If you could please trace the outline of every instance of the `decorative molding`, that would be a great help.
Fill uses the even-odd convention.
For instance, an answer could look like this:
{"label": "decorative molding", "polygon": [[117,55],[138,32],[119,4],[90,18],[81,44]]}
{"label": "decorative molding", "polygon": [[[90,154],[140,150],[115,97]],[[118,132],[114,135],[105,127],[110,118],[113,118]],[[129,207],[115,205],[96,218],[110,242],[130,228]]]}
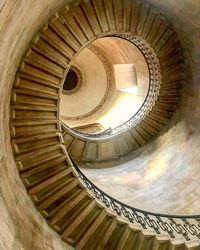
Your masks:
{"label": "decorative molding", "polygon": [[[104,54],[102,50],[91,44],[89,44],[86,48],[90,49],[92,52],[96,54],[101,61],[104,66],[106,72],[107,84],[106,90],[104,95],[101,101],[94,109],[89,112],[85,114],[80,116],[72,117],[61,115],[60,114],[60,118],[64,121],[62,122],[69,121],[77,121],[88,117],[91,116],[100,110],[105,104],[111,95],[111,90],[113,86],[114,83],[112,69],[111,65],[109,61]],[[74,66],[70,67],[73,68],[74,68]]]}
{"label": "decorative molding", "polygon": [[116,37],[124,39],[130,42],[134,45],[140,50],[144,57],[147,63],[149,69],[149,73],[150,79],[148,92],[146,97],[141,107],[135,115],[130,119],[126,122],[119,126],[111,130],[94,134],[89,134],[78,132],[73,132],[75,136],[79,136],[84,138],[87,139],[103,139],[107,138],[112,137],[118,134],[126,131],[140,123],[148,115],[155,103],[158,97],[161,81],[161,70],[158,58],[154,51],[148,43],[140,37],[131,35],[132,34],[113,34],[108,37]]}

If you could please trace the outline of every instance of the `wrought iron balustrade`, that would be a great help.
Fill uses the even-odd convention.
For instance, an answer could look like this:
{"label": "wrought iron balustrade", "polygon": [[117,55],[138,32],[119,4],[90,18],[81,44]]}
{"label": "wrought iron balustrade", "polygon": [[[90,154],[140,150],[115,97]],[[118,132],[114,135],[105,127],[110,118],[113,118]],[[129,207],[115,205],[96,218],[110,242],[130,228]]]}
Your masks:
{"label": "wrought iron balustrade", "polygon": [[128,34],[115,34],[110,37],[116,37],[124,39],[130,42],[134,45],[140,50],[144,57],[147,63],[149,71],[149,85],[148,92],[144,101],[140,108],[133,117],[132,116],[129,120],[113,129],[104,131],[98,133],[90,134],[85,133],[71,129],[70,130],[72,134],[88,139],[100,139],[112,137],[131,128],[131,127],[135,126],[140,123],[151,110],[156,101],[159,94],[159,90],[161,82],[161,71],[159,61],[154,51],[148,43],[139,37]]}
{"label": "wrought iron balustrade", "polygon": [[138,209],[134,207],[125,204],[121,202],[107,194],[90,181],[82,172],[72,159],[75,169],[86,188],[92,192],[95,197],[99,200],[108,208],[114,210],[117,215],[125,218],[131,223],[136,223],[140,225],[144,229],[153,229],[157,235],[163,234],[167,234],[171,239],[183,237],[187,241],[196,240],[200,240],[200,215],[192,215],[188,216],[180,215],[175,215],[161,214]]}

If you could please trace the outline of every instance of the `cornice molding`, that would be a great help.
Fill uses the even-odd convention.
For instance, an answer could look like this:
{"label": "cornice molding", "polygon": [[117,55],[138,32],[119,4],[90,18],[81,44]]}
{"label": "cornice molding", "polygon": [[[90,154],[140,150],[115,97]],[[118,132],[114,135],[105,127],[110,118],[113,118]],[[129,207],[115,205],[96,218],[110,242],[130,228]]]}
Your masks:
{"label": "cornice molding", "polygon": [[[131,119],[119,126],[111,130],[94,134],[88,134],[80,132],[76,132],[74,131],[75,136],[79,136],[84,138],[97,139],[95,138],[102,139],[109,138],[114,136],[120,133],[122,133],[139,124],[149,113],[152,109],[157,99],[158,99],[162,76],[161,75],[161,69],[159,61],[156,54],[149,44],[141,38],[137,36],[134,36],[130,34],[121,34],[116,33],[109,36],[112,37],[116,37],[124,39],[130,42],[138,48],[143,55],[147,63],[149,71],[149,87],[147,95],[143,103],[138,111]],[[73,133],[73,129],[71,132]]]}
{"label": "cornice molding", "polygon": [[[95,114],[99,111],[100,111],[102,107],[106,105],[107,101],[111,98],[108,97],[111,97],[111,92],[114,87],[114,78],[113,71],[111,65],[104,52],[100,49],[95,46],[95,45],[90,44],[86,47],[90,50],[100,59],[105,69],[107,82],[106,86],[106,90],[104,95],[101,101],[94,109],[87,113],[83,115],[74,117],[64,116],[66,115],[60,115],[61,119],[64,121],[78,121],[91,116]],[[77,67],[72,65],[72,69]],[[82,77],[83,81],[85,80]],[[81,73],[80,71],[80,75],[82,75]]]}

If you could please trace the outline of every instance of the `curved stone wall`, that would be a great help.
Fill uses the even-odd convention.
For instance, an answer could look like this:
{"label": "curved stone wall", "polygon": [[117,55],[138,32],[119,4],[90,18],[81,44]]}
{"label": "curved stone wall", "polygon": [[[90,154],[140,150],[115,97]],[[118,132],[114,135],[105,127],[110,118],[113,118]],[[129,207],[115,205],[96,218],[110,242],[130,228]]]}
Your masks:
{"label": "curved stone wall", "polygon": [[97,122],[93,114],[96,112],[103,101],[105,97],[103,97],[107,94],[107,90],[109,87],[109,82],[107,78],[107,73],[105,67],[99,57],[92,51],[86,47],[81,51],[75,59],[73,63],[80,71],[83,76],[83,82],[81,88],[77,92],[70,95],[62,94],[60,100],[60,114],[63,120],[65,118],[69,120],[67,123],[70,127],[73,127],[81,125],[81,123],[77,124],[74,122],[73,124],[73,120],[81,120],[83,125],[85,123],[85,117],[89,116],[90,118],[92,115],[91,122],[88,118],[89,122],[87,123],[92,123]]}
{"label": "curved stone wall", "polygon": [[41,23],[44,23],[56,10],[62,6],[65,1],[61,0],[56,1],[52,0],[32,0],[28,1],[24,0],[19,0],[15,1],[9,0],[0,1],[0,90],[0,176],[0,249],[3,250],[52,250],[60,250],[73,249],[61,240],[59,236],[47,225],[45,220],[40,215],[35,208],[26,191],[20,179],[14,159],[10,143],[9,124],[9,103],[14,77],[20,60],[25,51],[30,40],[40,27]]}

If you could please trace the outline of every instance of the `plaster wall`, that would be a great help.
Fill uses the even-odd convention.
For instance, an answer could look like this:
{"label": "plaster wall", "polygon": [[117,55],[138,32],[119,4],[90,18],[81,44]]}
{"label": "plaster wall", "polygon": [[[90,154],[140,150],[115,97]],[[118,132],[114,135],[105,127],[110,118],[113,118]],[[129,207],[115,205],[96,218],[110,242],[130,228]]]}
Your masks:
{"label": "plaster wall", "polygon": [[139,49],[130,42],[120,38],[105,37],[105,38],[98,39],[91,43],[94,45],[99,49],[103,51],[105,55],[105,57],[109,59],[110,64],[114,67],[115,64],[133,64],[135,68],[137,80],[137,88],[138,86],[137,95],[137,104],[140,106],[143,102],[146,96],[148,91],[149,81],[149,74],[147,65],[143,55],[142,54]]}
{"label": "plaster wall", "polygon": [[0,3],[0,250],[7,250],[64,250],[72,248],[63,242],[57,234],[47,225],[45,220],[39,214],[36,210],[25,189],[19,177],[17,168],[14,161],[10,144],[9,123],[9,106],[11,90],[14,78],[20,59],[24,53],[31,39],[40,27],[41,23],[45,23],[48,17],[64,4],[65,0],[1,0]]}
{"label": "plaster wall", "polygon": [[[107,85],[107,77],[105,68],[100,59],[96,54],[87,48],[84,48],[78,55],[74,60],[73,65],[77,67],[81,73],[83,79],[81,87],[75,92],[71,94],[61,94],[60,110],[60,114],[67,117],[74,118],[85,115],[93,111],[101,102],[104,97],[106,93]],[[73,126],[73,122],[68,121],[68,126]],[[92,119],[91,117],[91,122],[96,121],[95,117]],[[84,119],[82,122],[84,123]]]}

